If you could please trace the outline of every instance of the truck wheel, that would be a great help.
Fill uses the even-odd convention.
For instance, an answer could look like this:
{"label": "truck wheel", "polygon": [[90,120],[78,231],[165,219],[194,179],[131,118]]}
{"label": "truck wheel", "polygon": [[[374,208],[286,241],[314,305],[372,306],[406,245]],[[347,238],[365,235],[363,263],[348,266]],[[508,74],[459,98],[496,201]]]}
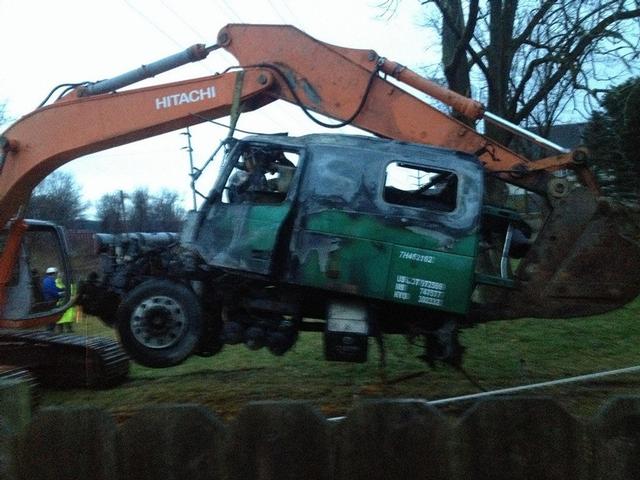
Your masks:
{"label": "truck wheel", "polygon": [[129,355],[136,361],[144,366],[160,368],[174,366],[182,362],[192,353],[200,338],[202,329],[202,312],[197,296],[184,285],[166,280],[150,280],[134,288],[124,299],[117,311],[117,329],[122,344]]}

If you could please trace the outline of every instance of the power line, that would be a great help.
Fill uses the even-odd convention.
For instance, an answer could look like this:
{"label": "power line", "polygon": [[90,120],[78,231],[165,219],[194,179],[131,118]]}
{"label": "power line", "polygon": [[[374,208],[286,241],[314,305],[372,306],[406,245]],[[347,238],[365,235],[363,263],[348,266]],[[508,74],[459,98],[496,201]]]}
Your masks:
{"label": "power line", "polygon": [[[184,45],[179,42],[153,21],[146,15],[127,0],[123,0],[126,5],[138,15],[141,17],[180,48],[184,48]],[[162,5],[174,15],[181,22],[202,40],[203,36],[195,29],[173,9],[167,5],[165,1],[161,0]],[[244,23],[243,19],[240,16],[229,4],[226,0],[220,0],[224,6],[239,22]],[[282,123],[267,113],[263,113],[264,116],[269,119],[275,124],[282,125]],[[201,65],[208,73],[213,73],[206,66]],[[269,2],[279,16],[279,14],[271,2],[271,0]]]}
{"label": "power line", "polygon": [[301,29],[305,29],[303,23],[300,19],[291,9],[288,4],[286,0],[280,0],[280,2],[284,7],[289,14],[291,18],[293,18],[295,25]]}
{"label": "power line", "polygon": [[[132,5],[129,0],[123,0],[126,5],[163,35],[173,42],[177,46],[181,49],[185,48],[184,43],[177,40],[163,29],[140,10]],[[174,11],[162,1],[161,3],[194,33],[201,38],[203,37],[187,23]],[[205,65],[199,62],[198,61],[198,66],[203,69],[206,73],[211,74],[215,73]]]}
{"label": "power line", "polygon": [[285,19],[281,14],[277,8],[274,4],[272,0],[268,0],[268,2],[275,13],[277,17],[279,17],[282,22],[286,24],[290,22]]}
{"label": "power line", "polygon": [[127,0],[123,0],[126,5],[138,15],[151,25],[162,34],[170,40],[176,45],[180,48],[183,48],[183,45],[174,38],[149,18],[141,11],[135,7]]}
{"label": "power line", "polygon": [[228,4],[226,0],[220,0],[222,3],[226,8],[228,12],[231,12],[232,16],[236,18],[236,20],[242,23],[244,23],[242,19],[238,13]]}
{"label": "power line", "polygon": [[[226,0],[219,0],[238,22],[242,23],[246,23],[234,9],[230,6]],[[284,126],[279,120],[275,118],[268,113],[264,112],[262,114],[268,119],[270,119],[272,123],[277,125]],[[239,128],[235,130],[242,132]],[[217,4],[216,0],[213,1]]]}
{"label": "power line", "polygon": [[177,12],[171,7],[163,0],[161,0],[161,4],[168,10],[184,25],[202,41],[207,42],[207,39],[198,31],[194,28]]}
{"label": "power line", "polygon": [[[208,44],[209,40],[197,30],[188,22],[174,9],[170,6],[163,0],[161,0],[161,4],[174,16],[185,26],[193,33],[202,41],[206,44]],[[208,73],[213,74],[217,73],[205,65],[201,66],[206,69]],[[223,55],[224,55],[230,58],[234,58],[229,53],[223,50]]]}

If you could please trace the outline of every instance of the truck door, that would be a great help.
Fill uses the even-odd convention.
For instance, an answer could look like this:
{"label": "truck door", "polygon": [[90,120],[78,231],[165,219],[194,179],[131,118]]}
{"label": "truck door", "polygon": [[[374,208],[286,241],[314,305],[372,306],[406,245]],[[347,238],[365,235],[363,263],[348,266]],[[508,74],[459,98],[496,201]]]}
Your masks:
{"label": "truck door", "polygon": [[399,231],[393,245],[385,297],[392,301],[462,314],[467,313],[474,284],[474,271],[477,252],[478,234],[477,226],[481,204],[480,200],[482,172],[477,169],[464,169],[464,164],[455,169],[454,164],[444,165],[447,169],[436,166],[406,162],[391,161],[386,167],[385,184],[382,197],[388,206],[389,218],[395,218],[396,222],[405,227]]}
{"label": "truck door", "polygon": [[197,242],[200,252],[210,265],[235,269],[266,275],[273,273],[279,245],[285,244],[279,241],[284,232],[286,221],[291,210],[299,152],[271,145],[242,143],[235,148],[227,158],[213,195],[213,200],[200,229]]}

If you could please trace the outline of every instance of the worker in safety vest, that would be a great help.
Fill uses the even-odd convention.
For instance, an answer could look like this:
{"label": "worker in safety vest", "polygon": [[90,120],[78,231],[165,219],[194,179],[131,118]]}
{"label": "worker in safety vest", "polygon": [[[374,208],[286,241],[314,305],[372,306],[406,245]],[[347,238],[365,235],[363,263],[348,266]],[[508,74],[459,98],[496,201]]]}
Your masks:
{"label": "worker in safety vest", "polygon": [[[65,330],[69,332],[73,332],[73,322],[76,321],[78,315],[78,311],[76,306],[71,306],[66,310],[56,324],[60,332],[64,332]],[[64,282],[59,275],[56,280],[56,286],[62,290],[60,291],[64,291],[66,286],[65,286]],[[71,297],[75,296],[76,292],[76,286],[72,282],[71,287]]]}
{"label": "worker in safety vest", "polygon": [[[57,276],[59,270],[55,267],[48,267],[46,270],[45,275],[42,281],[42,286],[41,290],[43,299],[47,306],[47,308],[51,308],[58,304],[64,293],[64,288],[60,287]],[[53,331],[56,325],[52,323],[47,326],[48,331]]]}

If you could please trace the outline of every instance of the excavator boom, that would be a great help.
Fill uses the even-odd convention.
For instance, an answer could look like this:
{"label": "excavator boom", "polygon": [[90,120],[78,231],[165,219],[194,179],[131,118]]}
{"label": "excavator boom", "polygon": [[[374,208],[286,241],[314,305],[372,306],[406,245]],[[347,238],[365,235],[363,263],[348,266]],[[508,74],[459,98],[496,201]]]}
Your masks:
{"label": "excavator boom", "polygon": [[0,225],[4,225],[27,202],[34,187],[55,169],[78,157],[203,122],[203,118],[217,118],[230,114],[238,77],[244,77],[238,97],[247,110],[257,108],[273,100],[262,93],[270,87],[272,80],[268,72],[251,71],[219,75],[110,94],[80,97],[71,93],[51,105],[44,106],[22,118],[2,134],[7,139],[0,167]]}
{"label": "excavator boom", "polygon": [[[221,30],[215,46],[195,51],[192,61],[203,57],[209,51],[222,46],[239,60],[239,66],[219,75],[143,88],[115,91],[109,90],[125,87],[127,80],[104,84],[99,88],[85,85],[22,118],[2,134],[0,165],[0,224],[4,224],[25,205],[33,188],[50,172],[77,157],[228,115],[239,105],[243,112],[257,109],[279,99],[298,105],[309,116],[314,112],[336,119],[337,125],[350,124],[384,138],[433,145],[463,151],[477,156],[489,174],[530,191],[551,198],[550,206],[553,211],[538,237],[538,241],[515,275],[519,294],[500,297],[488,315],[485,311],[479,316],[508,317],[535,314],[533,308],[551,305],[541,310],[547,317],[589,314],[619,306],[636,296],[640,287],[640,249],[637,242],[637,230],[619,216],[612,216],[597,198],[597,185],[585,164],[582,152],[561,152],[545,159],[533,161],[480,134],[472,127],[438,110],[384,77],[391,76],[444,102],[474,120],[485,115],[482,106],[434,84],[396,63],[382,58],[372,51],[339,47],[323,43],[290,26],[230,24]],[[564,184],[552,175],[555,170],[573,168],[586,187],[585,193],[568,195]],[[618,266],[616,250],[623,251],[631,272],[610,265]],[[539,291],[540,281],[547,287],[544,295]],[[585,291],[579,287],[586,282],[590,287]],[[566,225],[570,225],[570,234],[564,234]],[[599,253],[593,256],[594,244]],[[582,213],[572,219],[576,210]]]}

